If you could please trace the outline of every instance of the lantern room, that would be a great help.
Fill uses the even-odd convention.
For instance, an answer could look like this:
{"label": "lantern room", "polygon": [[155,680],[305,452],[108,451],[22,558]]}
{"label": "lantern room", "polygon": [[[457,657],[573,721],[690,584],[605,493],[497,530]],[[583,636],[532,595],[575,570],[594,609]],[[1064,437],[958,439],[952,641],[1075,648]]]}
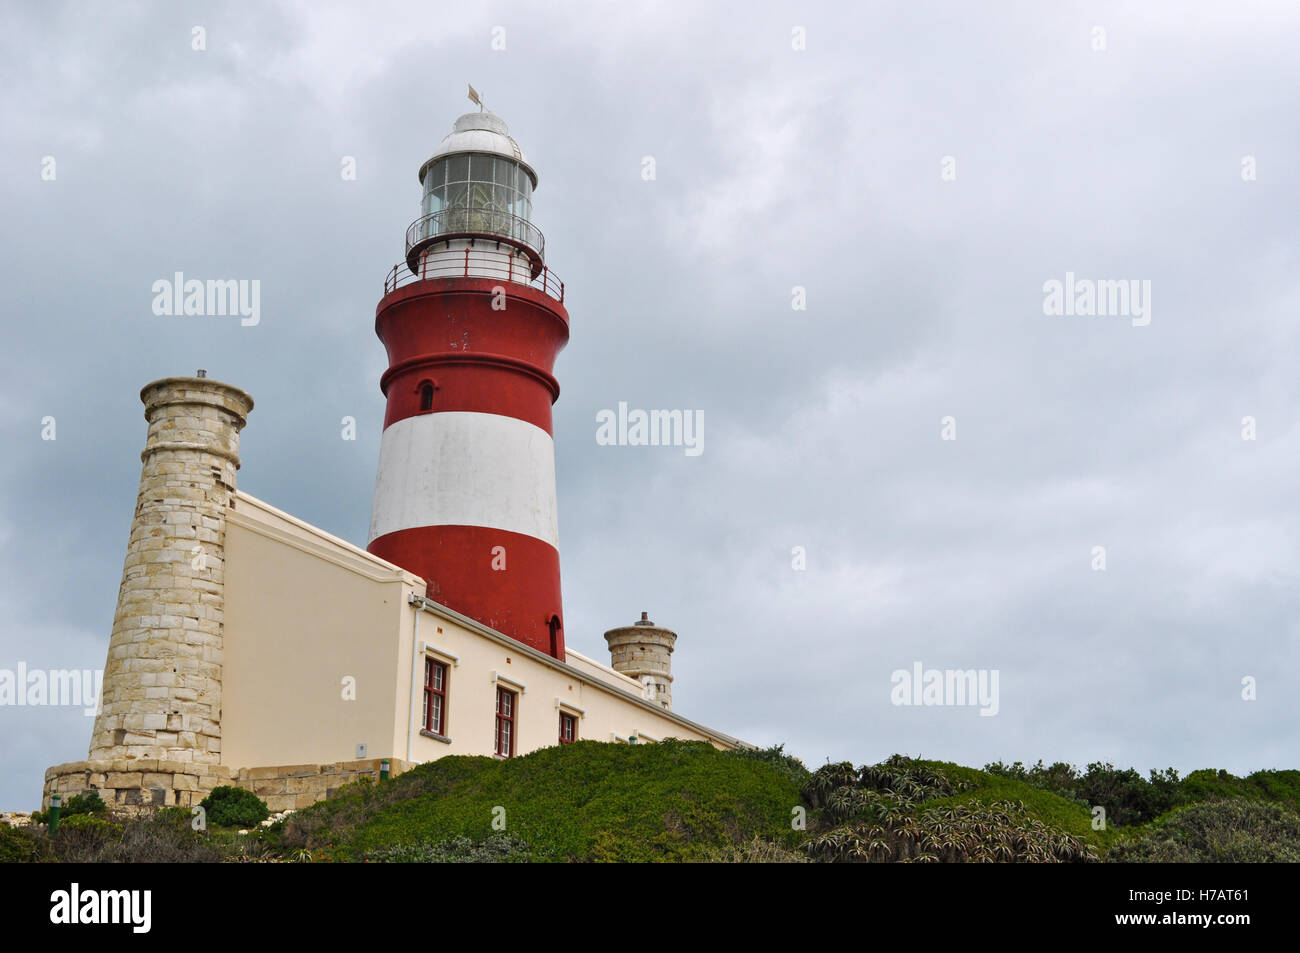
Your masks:
{"label": "lantern room", "polygon": [[501,118],[487,111],[462,115],[437,150],[420,168],[419,177],[423,190],[421,216],[407,229],[406,258],[411,271],[428,278],[454,273],[458,264],[472,273],[529,282],[544,265],[544,237],[531,221],[533,192],[538,178]]}

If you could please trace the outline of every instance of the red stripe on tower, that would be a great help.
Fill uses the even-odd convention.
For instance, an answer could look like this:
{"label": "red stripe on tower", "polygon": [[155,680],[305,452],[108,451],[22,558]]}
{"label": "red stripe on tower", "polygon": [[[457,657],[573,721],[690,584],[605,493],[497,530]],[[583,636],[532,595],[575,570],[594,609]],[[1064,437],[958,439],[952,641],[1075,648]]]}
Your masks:
{"label": "red stripe on tower", "polygon": [[563,286],[545,266],[543,234],[530,222],[532,194],[538,179],[499,117],[484,111],[461,116],[436,153],[419,170],[424,193],[422,216],[408,228],[406,262],[393,269],[376,312],[376,332],[387,350],[389,367],[380,380],[387,404],[367,550],[425,578],[430,598],[558,659],[564,656],[551,407],[559,393],[553,363],[568,339],[568,314],[563,305]]}

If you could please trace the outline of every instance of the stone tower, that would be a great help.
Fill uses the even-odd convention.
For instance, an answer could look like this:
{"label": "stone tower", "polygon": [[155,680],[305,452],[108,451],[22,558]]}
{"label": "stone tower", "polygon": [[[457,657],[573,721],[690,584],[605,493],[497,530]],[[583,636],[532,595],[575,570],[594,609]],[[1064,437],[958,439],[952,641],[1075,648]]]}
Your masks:
{"label": "stone tower", "polygon": [[673,678],[671,672],[671,657],[677,634],[650,621],[647,612],[641,612],[641,619],[632,625],[609,630],[604,635],[611,653],[611,665],[616,671],[641,681],[646,688],[647,698],[667,709],[672,709],[671,688]]}
{"label": "stone tower", "polygon": [[[76,773],[115,792],[120,803],[182,802],[181,792],[209,788],[221,756],[225,514],[234,497],[240,432],[254,403],[244,390],[207,378],[202,370],[196,377],[165,378],[146,385],[141,392],[148,428],[138,498],[131,528],[105,670],[100,709],[95,718],[88,761],[67,766],[68,783],[56,786],[76,790]],[[162,789],[144,801],[127,789],[144,790]]]}

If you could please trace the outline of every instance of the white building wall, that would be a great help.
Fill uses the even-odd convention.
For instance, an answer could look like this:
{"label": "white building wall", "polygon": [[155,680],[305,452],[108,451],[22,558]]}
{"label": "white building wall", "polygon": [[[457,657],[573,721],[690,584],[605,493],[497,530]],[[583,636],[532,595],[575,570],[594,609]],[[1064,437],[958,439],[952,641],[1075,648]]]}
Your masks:
{"label": "white building wall", "polygon": [[[743,743],[644,701],[640,684],[576,652],[571,664],[560,662],[423,599],[423,580],[240,492],[230,516],[227,547],[227,612],[223,763],[234,769],[346,761],[357,758],[356,744],[366,743],[366,758],[386,757],[419,763],[449,754],[491,755],[494,747],[496,689],[499,684],[518,692],[516,755],[557,743],[560,707],[578,715],[578,738],[601,741],[658,740],[673,736],[732,748]],[[423,660],[427,655],[447,662],[449,679],[446,742],[421,734]],[[353,678],[350,698],[344,679]]]}

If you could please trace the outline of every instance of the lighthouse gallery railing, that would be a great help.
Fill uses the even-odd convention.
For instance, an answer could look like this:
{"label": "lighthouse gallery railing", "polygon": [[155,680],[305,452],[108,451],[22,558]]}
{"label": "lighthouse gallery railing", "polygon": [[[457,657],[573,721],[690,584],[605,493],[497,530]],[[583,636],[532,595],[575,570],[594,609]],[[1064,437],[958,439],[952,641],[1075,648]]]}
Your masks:
{"label": "lighthouse gallery railing", "polygon": [[560,302],[564,302],[564,283],[545,265],[533,276],[526,260],[513,255],[488,250],[482,251],[466,248],[463,253],[441,257],[432,261],[426,258],[420,261],[420,270],[414,273],[405,262],[395,265],[386,276],[384,287],[385,294],[415,282],[452,278],[495,278],[529,286]]}

